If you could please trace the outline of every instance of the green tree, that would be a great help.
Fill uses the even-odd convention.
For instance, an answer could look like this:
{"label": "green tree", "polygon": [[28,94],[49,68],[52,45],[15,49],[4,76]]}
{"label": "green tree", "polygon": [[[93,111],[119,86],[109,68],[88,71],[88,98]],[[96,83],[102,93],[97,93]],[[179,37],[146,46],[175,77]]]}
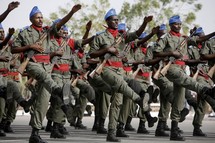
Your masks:
{"label": "green tree", "polygon": [[159,25],[163,23],[168,25],[168,20],[171,16],[176,15],[180,15],[181,18],[183,23],[182,29],[183,33],[187,34],[192,25],[191,25],[195,20],[196,18],[195,13],[202,9],[202,5],[197,1],[199,0],[137,0],[132,4],[128,2],[124,2],[121,11],[119,15],[120,19],[121,19],[131,26],[131,29],[137,29],[142,22],[145,16],[152,15],[154,16],[153,21],[152,23],[151,21],[148,27],[148,32],[153,27],[157,25]]}
{"label": "green tree", "polygon": [[49,25],[51,25],[52,21],[58,18],[60,18],[67,14],[71,9],[73,5],[77,4],[81,4],[82,6],[81,10],[74,14],[70,21],[66,24],[73,33],[73,37],[74,35],[75,39],[82,38],[83,35],[86,29],[85,30],[85,26],[89,20],[92,20],[92,28],[90,32],[91,34],[92,35],[97,34],[95,33],[105,29],[103,25],[105,25],[104,16],[110,5],[109,1],[105,0],[94,0],[90,3],[84,3],[84,0],[71,0],[71,2],[67,3],[65,7],[59,7],[59,8],[58,12],[55,12],[51,13],[49,19],[45,19],[45,23]]}

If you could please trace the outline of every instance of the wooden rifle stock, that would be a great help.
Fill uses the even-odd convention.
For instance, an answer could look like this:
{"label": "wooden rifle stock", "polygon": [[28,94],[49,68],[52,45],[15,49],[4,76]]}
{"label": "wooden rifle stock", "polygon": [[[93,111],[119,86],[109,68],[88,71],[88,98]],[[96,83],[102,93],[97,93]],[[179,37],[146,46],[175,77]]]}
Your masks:
{"label": "wooden rifle stock", "polygon": [[74,87],[76,86],[79,76],[78,76],[73,80],[72,81],[71,86]]}
{"label": "wooden rifle stock", "polygon": [[133,72],[132,77],[135,78],[138,73],[141,69],[142,67],[138,65],[138,68]]}
{"label": "wooden rifle stock", "polygon": [[163,64],[161,60],[159,63],[159,66],[157,70],[153,76],[153,78],[157,80],[159,78],[161,70],[163,66]]}
{"label": "wooden rifle stock", "polygon": [[198,64],[197,69],[195,73],[192,78],[195,80],[197,80],[198,75],[202,67],[202,64]]}
{"label": "wooden rifle stock", "polygon": [[214,63],[213,67],[211,67],[207,74],[208,74],[209,78],[210,76],[209,81],[209,83],[212,87],[214,84],[214,82],[212,80],[213,74],[214,76],[215,69],[215,65]]}
{"label": "wooden rifle stock", "polygon": [[17,70],[20,74],[23,74],[26,67],[30,60],[30,58],[28,56],[25,61],[23,61]]}
{"label": "wooden rifle stock", "polygon": [[166,64],[161,70],[160,73],[163,77],[164,76],[166,75],[168,70],[170,67],[172,63],[175,59],[174,57],[170,57],[170,59],[168,63],[167,62],[167,66]]}
{"label": "wooden rifle stock", "polygon": [[[104,57],[106,58],[102,61],[102,63],[97,66],[96,69],[93,70],[89,75],[92,79],[96,73],[97,74],[100,75],[102,71],[103,68],[110,57],[111,56],[108,52],[107,55],[106,53]],[[120,41],[121,43],[123,36],[124,38],[125,33],[124,33],[115,41],[114,42],[111,46],[112,47],[114,47],[118,45],[119,43],[120,45]]]}
{"label": "wooden rifle stock", "polygon": [[[31,58],[34,59],[32,60],[36,62],[35,58],[34,57],[35,52],[36,51],[32,50],[28,53],[26,60],[25,58],[25,62],[24,60],[18,69],[18,72],[21,74],[23,74],[25,69],[26,69],[26,67],[28,64]],[[49,32],[47,33],[43,33],[41,36],[35,43],[41,46],[43,42],[46,38]]]}
{"label": "wooden rifle stock", "polygon": [[88,75],[90,71],[87,71],[83,76],[83,80],[87,80],[88,79]]}

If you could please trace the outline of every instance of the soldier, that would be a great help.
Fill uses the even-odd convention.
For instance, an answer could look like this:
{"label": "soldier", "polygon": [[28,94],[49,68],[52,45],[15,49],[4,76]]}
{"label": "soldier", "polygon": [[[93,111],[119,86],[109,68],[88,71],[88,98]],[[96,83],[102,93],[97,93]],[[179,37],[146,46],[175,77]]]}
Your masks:
{"label": "soldier", "polygon": [[[14,28],[9,28],[9,33],[5,39],[5,35],[4,30],[1,24],[2,21],[6,18],[9,13],[19,5],[19,2],[11,2],[8,6],[7,10],[2,14],[0,16],[0,106],[1,104],[0,111],[0,123],[1,121],[0,130],[0,136],[6,136],[5,132],[4,131],[4,121],[2,121],[3,115],[5,112],[5,103],[8,103],[8,101],[14,100],[23,107],[25,107],[27,103],[24,99],[23,99],[18,87],[17,83],[12,80],[7,78],[10,68],[10,62],[9,64],[10,56],[11,56],[9,51],[8,53],[7,51],[10,50],[8,43],[8,42],[12,36],[14,34],[15,30]],[[11,123],[7,123],[8,127],[10,124]]]}
{"label": "soldier", "polygon": [[[37,98],[31,107],[31,117],[30,124],[32,127],[32,133],[29,140],[30,143],[41,142],[46,142],[41,139],[39,135],[39,131],[42,127],[42,122],[46,114],[49,100],[51,93],[61,96],[62,99],[64,90],[62,90],[62,87],[52,80],[51,76],[52,64],[50,64],[50,57],[49,53],[51,44],[50,41],[50,37],[59,30],[60,30],[61,26],[65,24],[72,16],[76,12],[82,7],[79,4],[74,6],[70,12],[60,21],[53,27],[49,28],[43,28],[43,16],[41,12],[36,5],[30,13],[29,18],[32,24],[31,26],[18,35],[18,37],[13,44],[12,53],[23,52],[26,58],[30,58],[29,62],[27,65],[26,72],[33,78],[38,81],[37,88],[38,94]],[[61,106],[62,110],[64,110],[66,106]],[[43,39],[40,38],[41,35]],[[34,57],[32,61],[32,56]]]}
{"label": "soldier", "polygon": [[148,104],[148,99],[149,97],[146,98],[146,96],[142,98],[131,89],[124,80],[122,72],[123,72],[121,59],[117,57],[118,53],[119,47],[123,48],[125,43],[132,41],[140,36],[142,32],[145,28],[147,23],[152,20],[152,16],[146,17],[145,16],[144,21],[140,28],[135,32],[131,33],[126,33],[126,36],[121,35],[126,38],[125,39],[123,38],[120,44],[121,45],[117,45],[113,44],[115,40],[119,38],[119,34],[117,29],[118,27],[118,18],[115,9],[110,9],[105,16],[105,20],[108,26],[106,30],[102,33],[96,37],[94,39],[92,45],[91,43],[90,55],[93,59],[94,58],[100,57],[102,61],[103,59],[104,61],[104,55],[107,53],[111,54],[110,59],[106,59],[108,62],[105,63],[105,66],[102,71],[101,76],[104,81],[111,86],[113,92],[118,95],[115,95],[112,102],[110,109],[110,113],[109,118],[112,120],[109,120],[108,133],[106,140],[108,141],[115,142],[119,142],[120,140],[116,138],[115,133],[116,126],[117,120],[119,113],[119,105],[122,104],[122,99],[120,99],[122,95],[118,94],[120,93],[130,98],[135,102],[142,108]]}
{"label": "soldier", "polygon": [[[155,56],[162,57],[173,57],[176,59],[171,65],[167,72],[166,76],[172,83],[173,81],[173,92],[174,96],[172,105],[171,118],[172,122],[171,123],[171,131],[170,140],[176,140],[183,141],[186,139],[180,135],[178,128],[178,123],[180,119],[180,113],[183,107],[183,105],[185,97],[185,88],[195,91],[201,95],[207,102],[209,102],[213,109],[215,109],[215,102],[211,97],[214,92],[213,91],[214,89],[208,87],[197,82],[186,74],[184,71],[185,62],[183,61],[188,58],[187,49],[187,42],[185,38],[186,37],[181,36],[180,32],[181,26],[181,22],[180,17],[177,15],[170,18],[169,23],[171,31],[158,41],[155,51]],[[194,42],[200,40],[200,39],[191,38],[188,42]],[[185,40],[185,42],[181,42]],[[182,46],[181,44],[177,43],[182,43]]]}
{"label": "soldier", "polygon": [[[190,66],[189,64],[191,71],[191,76],[194,76],[192,77],[197,79],[196,80],[200,83],[207,85],[210,87],[208,80],[207,71],[208,73],[208,67],[206,63],[206,61],[201,61],[200,58],[200,51],[202,47],[203,43],[198,43],[198,46],[197,44],[193,45],[189,45],[188,51],[190,60],[192,60]],[[206,112],[207,106],[207,104],[205,100],[200,97],[202,96],[197,95],[197,99],[198,103],[196,108],[194,108],[195,112],[195,114],[193,120],[193,124],[194,128],[193,132],[193,136],[206,136],[206,134],[202,132],[203,131],[199,128],[202,126],[202,121]],[[200,27],[195,31],[194,36],[196,36],[201,37],[205,35],[201,27]],[[197,71],[197,78],[195,75]],[[197,66],[201,66],[200,68]],[[197,69],[198,68],[200,69]]]}

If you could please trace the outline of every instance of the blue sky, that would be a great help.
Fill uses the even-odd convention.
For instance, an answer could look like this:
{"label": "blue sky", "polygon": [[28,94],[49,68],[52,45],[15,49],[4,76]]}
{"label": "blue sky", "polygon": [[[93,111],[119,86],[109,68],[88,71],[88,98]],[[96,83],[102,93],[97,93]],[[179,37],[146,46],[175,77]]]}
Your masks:
{"label": "blue sky", "polygon": [[[17,0],[21,3],[18,8],[11,12],[7,18],[2,23],[6,31],[9,27],[20,28],[25,27],[25,26],[30,24],[29,17],[29,13],[31,10],[33,6],[37,5],[43,13],[44,17],[48,17],[51,12],[53,12],[57,11],[59,6],[65,6],[66,2],[71,2],[71,0]],[[215,0],[199,0],[199,2],[203,4],[203,8],[200,12],[196,13],[197,19],[196,18],[195,24],[202,26],[206,34],[215,31],[215,16],[212,15],[215,13],[214,4],[215,6]],[[111,4],[111,8],[115,8],[117,12],[119,12],[122,5],[123,0],[109,0]],[[0,8],[0,13],[1,13],[6,10],[8,3],[12,1],[13,0],[0,0],[1,10]],[[130,2],[134,2],[136,0],[125,0]],[[89,2],[92,0],[85,0],[83,1]]]}

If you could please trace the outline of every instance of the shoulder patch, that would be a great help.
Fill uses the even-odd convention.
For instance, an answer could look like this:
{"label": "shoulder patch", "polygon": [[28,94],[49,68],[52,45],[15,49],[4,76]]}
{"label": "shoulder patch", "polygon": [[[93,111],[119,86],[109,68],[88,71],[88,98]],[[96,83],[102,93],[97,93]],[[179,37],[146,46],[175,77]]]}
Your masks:
{"label": "shoulder patch", "polygon": [[161,39],[165,38],[168,34],[169,33],[166,33],[159,38]]}
{"label": "shoulder patch", "polygon": [[100,32],[96,32],[96,36],[100,35],[101,34],[105,33],[105,31],[98,31]]}

